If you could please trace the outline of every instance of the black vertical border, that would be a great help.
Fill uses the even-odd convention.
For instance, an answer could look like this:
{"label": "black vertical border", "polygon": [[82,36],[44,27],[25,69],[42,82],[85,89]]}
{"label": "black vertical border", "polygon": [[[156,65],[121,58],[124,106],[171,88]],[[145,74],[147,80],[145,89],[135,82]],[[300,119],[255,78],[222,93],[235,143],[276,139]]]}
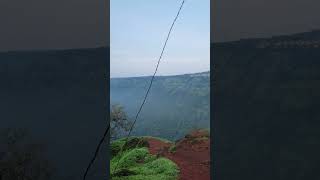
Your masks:
{"label": "black vertical border", "polygon": [[215,164],[216,155],[215,150],[216,140],[215,136],[216,132],[215,126],[216,122],[215,118],[215,109],[214,96],[215,80],[215,73],[214,66],[215,68],[213,55],[214,29],[214,4],[217,0],[213,0],[211,1],[210,2],[210,141],[211,139],[210,146],[210,156],[211,160],[210,167],[210,179],[215,179],[215,173],[216,167],[215,169],[216,162]]}
{"label": "black vertical border", "polygon": [[[110,125],[110,0],[106,0],[106,16],[107,24],[106,22],[107,36],[107,45],[106,49],[108,52],[108,56],[106,60],[106,66],[105,74],[106,81],[105,79],[106,87],[106,121],[107,119],[106,125]],[[106,138],[107,153],[106,154],[107,158],[106,167],[106,179],[110,179],[110,136],[110,130]]]}

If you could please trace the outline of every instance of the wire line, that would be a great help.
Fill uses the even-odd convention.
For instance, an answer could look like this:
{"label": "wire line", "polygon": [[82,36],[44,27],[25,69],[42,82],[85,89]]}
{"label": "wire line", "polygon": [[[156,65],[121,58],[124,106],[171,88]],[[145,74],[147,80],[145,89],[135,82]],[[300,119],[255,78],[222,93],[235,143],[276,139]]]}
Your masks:
{"label": "wire line", "polygon": [[[152,77],[150,83],[143,100],[137,113],[135,117],[135,119],[130,128],[124,144],[121,149],[120,153],[122,153],[123,147],[127,143],[128,139],[131,134],[133,128],[145,103],[152,86],[155,76],[157,72],[166,47],[170,36],[173,29],[174,25],[180,14],[182,8],[185,2],[185,0],[183,0],[170,28],[168,33],[164,44],[159,58],[154,72]],[[90,162],[84,174],[83,179],[84,180],[86,180],[87,175],[89,171],[97,156],[102,144],[104,141],[110,129],[110,124],[109,124],[106,129],[97,147],[93,157]],[[118,160],[115,170],[116,170],[119,162]]]}
{"label": "wire line", "polygon": [[85,180],[89,171],[95,160],[97,156],[101,146],[105,139],[108,133],[110,128],[110,124],[109,124],[106,129],[97,147],[93,157],[89,163],[88,167],[87,167],[83,177],[83,180]]}
{"label": "wire line", "polygon": [[[172,23],[168,33],[164,44],[160,55],[154,72],[152,77],[150,83],[143,100],[141,105],[135,117],[134,121],[129,130],[129,132],[127,136],[124,144],[122,147],[120,152],[118,153],[122,153],[123,148],[126,144],[130,135],[131,135],[132,130],[145,103],[151,88],[156,74],[157,72],[165,49],[171,33],[175,23],[179,16],[182,8],[185,2],[185,0],[183,0],[177,13]],[[120,159],[119,159],[115,167],[115,170],[117,170],[118,164]]]}

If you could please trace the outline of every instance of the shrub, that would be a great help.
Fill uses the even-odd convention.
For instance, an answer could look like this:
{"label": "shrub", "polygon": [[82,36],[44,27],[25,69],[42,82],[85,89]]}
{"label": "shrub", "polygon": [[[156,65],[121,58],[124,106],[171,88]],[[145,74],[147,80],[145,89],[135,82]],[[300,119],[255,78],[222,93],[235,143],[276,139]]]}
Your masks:
{"label": "shrub", "polygon": [[[127,145],[124,145],[126,139],[121,139],[114,142],[110,145],[114,150],[114,151],[118,150],[118,152],[114,154],[113,158],[111,160],[110,165],[111,178],[114,180],[138,180],[145,179],[160,180],[164,179],[169,180],[175,180],[177,177],[179,172],[176,164],[170,160],[165,158],[158,158],[155,156],[150,154],[148,150],[145,146],[147,141],[143,138],[132,137],[128,141]],[[122,153],[119,153],[119,147],[124,146],[124,149]]]}

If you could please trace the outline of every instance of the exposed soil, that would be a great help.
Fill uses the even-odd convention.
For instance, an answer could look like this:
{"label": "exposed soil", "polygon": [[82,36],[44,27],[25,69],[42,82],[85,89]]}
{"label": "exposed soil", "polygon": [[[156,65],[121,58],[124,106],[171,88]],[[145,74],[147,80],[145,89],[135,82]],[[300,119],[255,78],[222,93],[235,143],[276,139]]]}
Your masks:
{"label": "exposed soil", "polygon": [[[180,170],[179,180],[210,180],[210,138],[206,132],[202,131],[195,131],[185,136],[186,137],[176,142],[176,144],[167,143],[157,139],[152,138],[148,138],[149,145],[149,149],[150,153],[158,156],[162,156],[167,158],[171,160],[177,164]],[[170,146],[175,146],[175,151],[170,150]]]}

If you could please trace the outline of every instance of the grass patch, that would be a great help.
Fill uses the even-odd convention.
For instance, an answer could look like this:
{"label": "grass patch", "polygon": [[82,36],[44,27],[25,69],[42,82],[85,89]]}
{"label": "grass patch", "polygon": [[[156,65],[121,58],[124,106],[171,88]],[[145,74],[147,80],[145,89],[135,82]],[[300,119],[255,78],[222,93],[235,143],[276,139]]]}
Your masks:
{"label": "grass patch", "polygon": [[175,153],[176,151],[176,145],[172,145],[171,147],[170,145],[169,152],[171,153]]}
{"label": "grass patch", "polygon": [[[177,165],[169,159],[163,158],[159,158],[149,153],[148,149],[141,144],[135,144],[141,147],[128,146],[124,148],[125,150],[121,153],[118,152],[114,153],[113,157],[110,162],[111,179],[116,180],[164,180],[162,179],[171,180],[176,180],[178,176],[179,171]],[[120,147],[124,145],[125,139],[121,139],[111,143],[111,148],[115,148],[115,152]],[[127,141],[131,141],[138,142],[136,136]],[[145,138],[137,138],[140,140]]]}
{"label": "grass patch", "polygon": [[126,138],[122,138],[111,143],[111,156],[113,157],[117,155],[121,150],[122,147],[122,151],[124,151],[135,148],[144,147],[148,147],[149,145],[145,138],[137,137],[129,137],[126,144],[125,145]]}

